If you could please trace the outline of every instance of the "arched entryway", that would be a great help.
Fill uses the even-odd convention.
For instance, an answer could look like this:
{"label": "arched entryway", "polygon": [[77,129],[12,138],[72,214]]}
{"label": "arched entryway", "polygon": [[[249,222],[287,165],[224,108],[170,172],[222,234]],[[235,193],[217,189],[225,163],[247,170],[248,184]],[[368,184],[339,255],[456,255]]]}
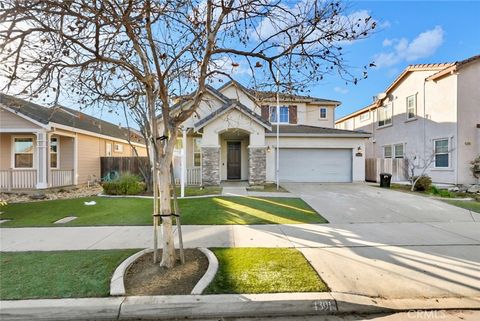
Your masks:
{"label": "arched entryway", "polygon": [[249,171],[248,170],[248,149],[250,142],[250,135],[251,133],[245,130],[237,128],[229,128],[219,133],[220,155],[220,181],[231,180],[248,180]]}

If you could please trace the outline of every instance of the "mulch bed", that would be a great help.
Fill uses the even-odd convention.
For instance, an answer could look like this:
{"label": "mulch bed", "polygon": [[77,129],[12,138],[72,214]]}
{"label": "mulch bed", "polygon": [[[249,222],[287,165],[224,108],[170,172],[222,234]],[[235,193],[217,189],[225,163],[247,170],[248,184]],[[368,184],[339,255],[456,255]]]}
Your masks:
{"label": "mulch bed", "polygon": [[[208,260],[202,252],[196,249],[185,249],[185,265],[182,265],[179,260],[179,254],[177,250],[177,261],[175,267],[171,269],[167,269],[159,266],[159,263],[153,264],[153,253],[149,253],[144,255],[135,261],[129,268],[126,273],[125,280],[126,295],[185,295],[190,293],[197,283],[205,273],[208,267]],[[161,249],[159,252],[159,258],[161,258]]]}

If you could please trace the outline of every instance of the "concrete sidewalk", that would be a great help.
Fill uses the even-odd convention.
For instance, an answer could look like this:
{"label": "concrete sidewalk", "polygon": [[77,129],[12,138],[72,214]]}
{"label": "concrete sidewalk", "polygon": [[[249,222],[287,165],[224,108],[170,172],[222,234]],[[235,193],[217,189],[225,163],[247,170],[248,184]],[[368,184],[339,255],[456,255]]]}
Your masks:
{"label": "concrete sidewalk", "polygon": [[[298,224],[276,225],[189,225],[183,226],[183,236],[185,247],[189,248],[204,247],[288,247],[311,248],[348,247],[414,246],[445,245],[480,245],[480,222],[467,222],[441,223],[375,223],[353,224]],[[152,226],[103,226],[99,227],[59,227],[37,228],[0,228],[0,251],[40,251],[63,250],[106,249],[146,248],[152,247]]]}

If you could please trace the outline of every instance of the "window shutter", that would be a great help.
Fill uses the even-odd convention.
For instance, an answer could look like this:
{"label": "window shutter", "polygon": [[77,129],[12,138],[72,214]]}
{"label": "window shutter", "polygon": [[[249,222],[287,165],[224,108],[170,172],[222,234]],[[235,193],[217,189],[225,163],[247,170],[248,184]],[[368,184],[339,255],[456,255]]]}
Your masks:
{"label": "window shutter", "polygon": [[289,108],[289,123],[292,124],[297,124],[297,106],[295,105],[290,105]]}
{"label": "window shutter", "polygon": [[267,105],[262,105],[261,108],[261,116],[264,120],[269,121],[269,106]]}

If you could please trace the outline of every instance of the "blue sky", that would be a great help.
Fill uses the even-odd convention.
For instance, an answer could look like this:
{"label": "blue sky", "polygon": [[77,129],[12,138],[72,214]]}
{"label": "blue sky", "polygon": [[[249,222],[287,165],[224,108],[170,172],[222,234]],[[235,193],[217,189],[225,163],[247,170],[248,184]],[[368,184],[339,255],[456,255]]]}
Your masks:
{"label": "blue sky", "polygon": [[[377,21],[379,27],[375,33],[368,38],[345,46],[343,51],[352,71],[361,75],[362,67],[370,62],[375,61],[378,67],[370,70],[368,78],[361,81],[356,85],[350,84],[346,85],[344,81],[334,75],[327,76],[322,82],[310,87],[310,95],[330,99],[338,100],[343,103],[336,111],[337,119],[371,103],[373,96],[383,91],[408,64],[447,62],[461,60],[474,55],[480,54],[480,1],[348,1],[349,12],[366,11]],[[113,123],[126,125],[123,115],[108,114],[105,110],[94,110],[88,109],[84,111]],[[74,108],[71,104],[64,102]]]}
{"label": "blue sky", "polygon": [[339,100],[343,102],[336,112],[337,119],[371,103],[374,95],[383,91],[408,64],[447,62],[457,61],[480,53],[480,1],[426,1],[422,2],[412,1],[358,1],[349,2],[353,10],[367,10],[379,23],[380,27],[378,31],[367,39],[355,43],[345,48],[346,52],[346,58],[351,66],[360,67],[371,60],[375,61],[378,67],[369,71],[369,77],[355,85],[351,84],[347,85],[332,75],[316,86],[311,88],[311,95]]}

